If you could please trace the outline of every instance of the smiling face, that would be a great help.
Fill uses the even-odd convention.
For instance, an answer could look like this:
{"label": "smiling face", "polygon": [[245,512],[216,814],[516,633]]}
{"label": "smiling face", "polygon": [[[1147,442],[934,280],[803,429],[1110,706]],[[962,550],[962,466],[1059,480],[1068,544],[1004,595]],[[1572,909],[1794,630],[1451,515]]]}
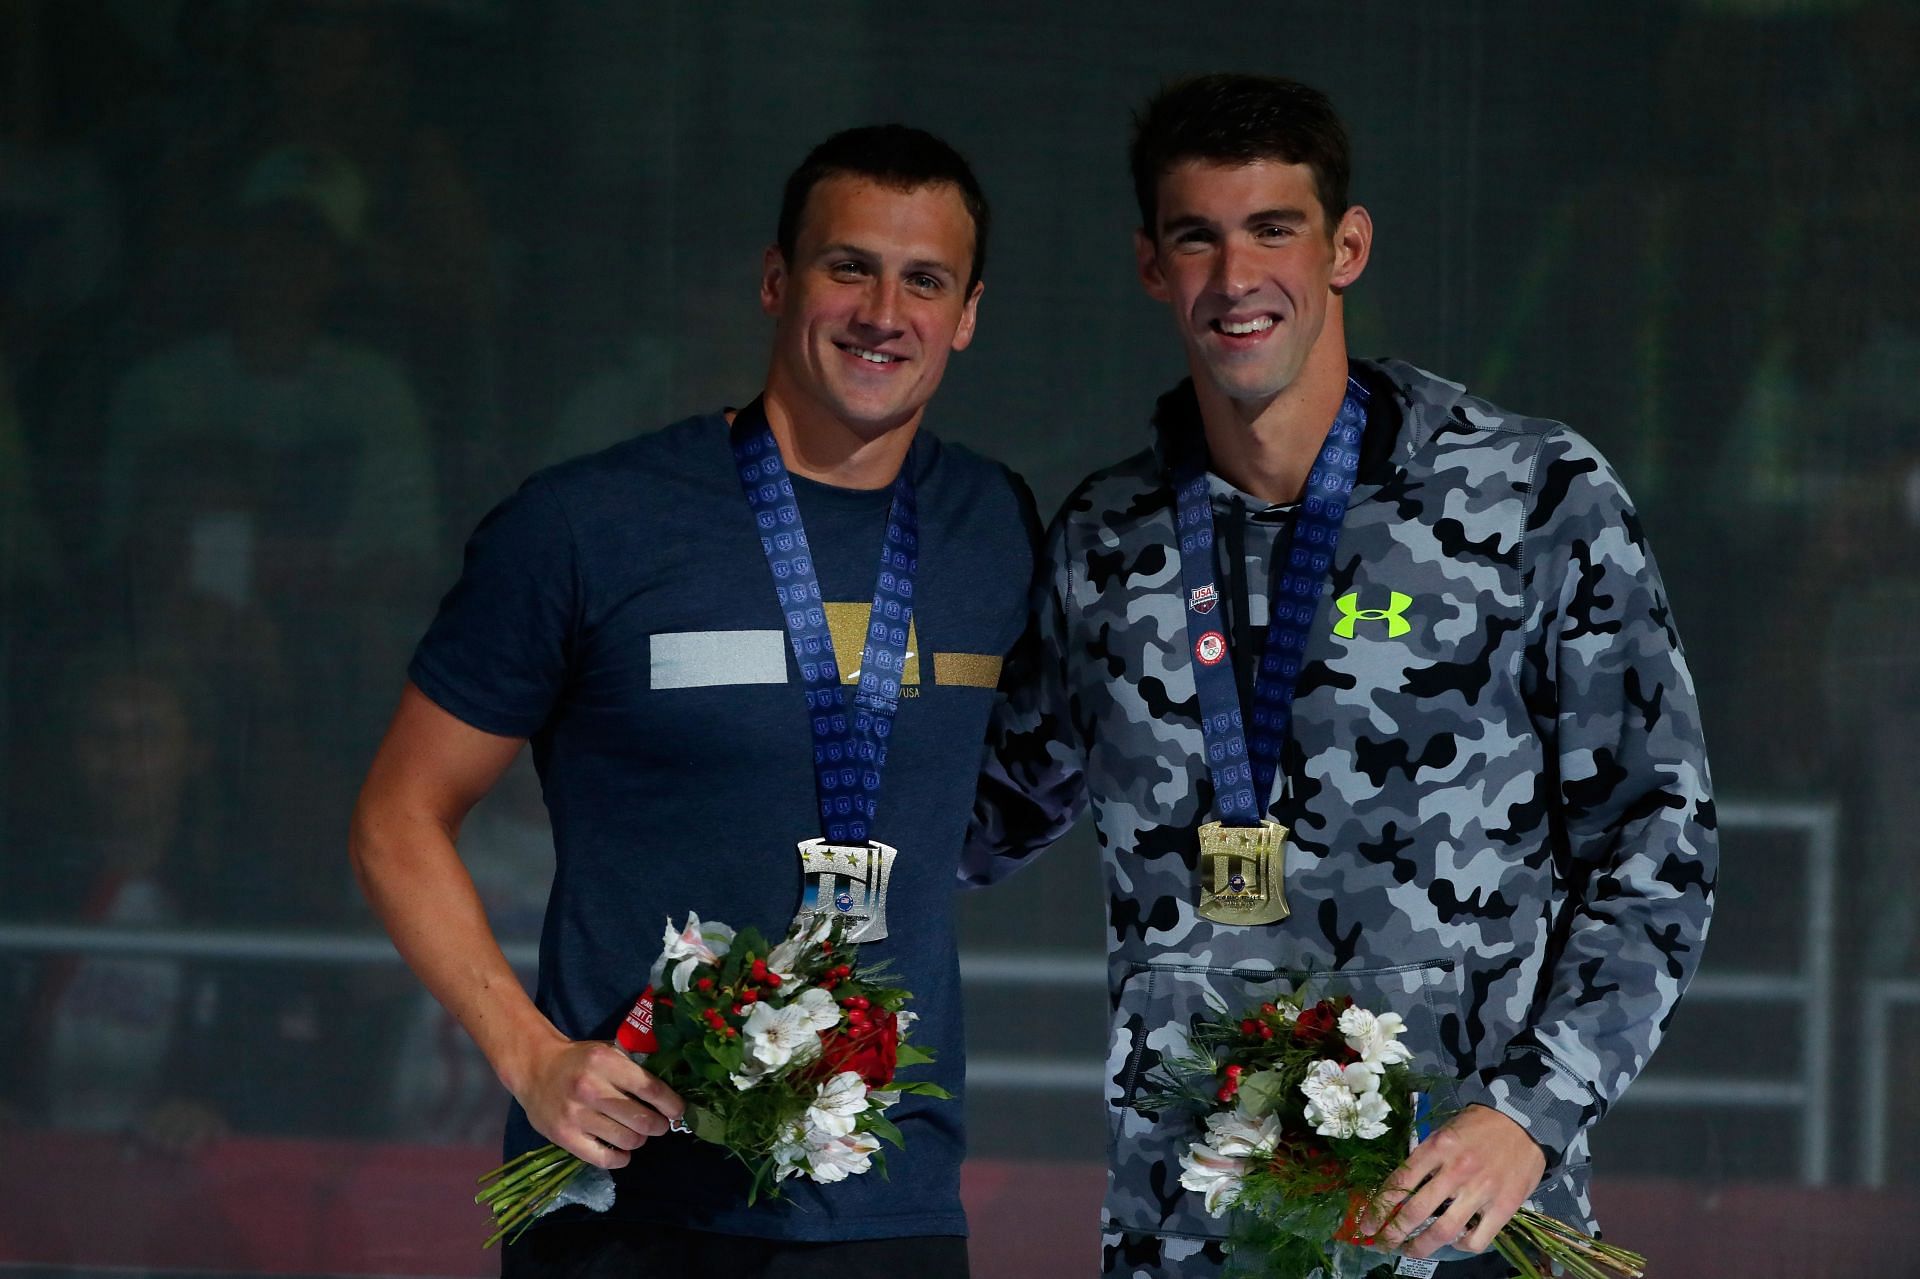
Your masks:
{"label": "smiling face", "polygon": [[1262,159],[1245,165],[1192,160],[1175,166],[1159,179],[1156,234],[1137,233],[1136,248],[1141,279],[1149,295],[1170,305],[1195,379],[1231,400],[1264,405],[1294,385],[1316,361],[1345,374],[1344,336],[1340,329],[1339,294],[1365,269],[1372,228],[1365,210],[1353,205],[1331,228],[1316,194],[1312,172],[1306,165]]}
{"label": "smiling face", "polygon": [[901,190],[857,176],[839,175],[821,179],[809,193],[790,262],[775,247],[767,251],[761,289],[762,308],[777,320],[767,391],[799,422],[828,417],[865,439],[917,422],[943,375],[949,355],[971,343],[981,285],[966,288],[973,251],[973,224],[957,187],[942,183]]}

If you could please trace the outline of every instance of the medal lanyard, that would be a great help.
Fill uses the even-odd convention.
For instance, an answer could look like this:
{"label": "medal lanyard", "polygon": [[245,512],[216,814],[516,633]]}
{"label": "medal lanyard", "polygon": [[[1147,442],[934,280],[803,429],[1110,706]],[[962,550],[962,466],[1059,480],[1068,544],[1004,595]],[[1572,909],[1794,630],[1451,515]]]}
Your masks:
{"label": "medal lanyard", "polygon": [[873,821],[906,659],[917,561],[917,510],[908,457],[894,483],[852,711],[848,711],[812,556],[791,481],[759,399],[737,413],[729,436],[737,468],[773,579],[794,656],[804,682],[813,742],[816,790],[823,836],[832,843],[865,843]]}
{"label": "medal lanyard", "polygon": [[1182,584],[1186,592],[1186,621],[1208,765],[1214,784],[1217,815],[1226,826],[1258,826],[1270,801],[1282,746],[1289,736],[1295,690],[1309,635],[1337,546],[1357,468],[1369,393],[1350,377],[1347,393],[1310,472],[1283,567],[1276,562],[1277,587],[1269,590],[1269,627],[1252,690],[1252,731],[1246,731],[1225,635],[1213,613],[1216,606],[1213,517],[1203,440],[1192,445],[1174,468]]}

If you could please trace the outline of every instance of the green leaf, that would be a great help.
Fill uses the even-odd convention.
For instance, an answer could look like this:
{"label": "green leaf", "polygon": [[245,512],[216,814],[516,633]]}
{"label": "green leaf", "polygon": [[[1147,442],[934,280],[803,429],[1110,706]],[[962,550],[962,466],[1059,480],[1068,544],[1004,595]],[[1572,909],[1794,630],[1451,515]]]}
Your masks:
{"label": "green leaf", "polygon": [[1278,1070],[1262,1070],[1242,1078],[1237,1098],[1242,1107],[1255,1117],[1263,1117],[1277,1111],[1290,1098],[1285,1077]]}
{"label": "green leaf", "polygon": [[939,1099],[952,1099],[952,1093],[938,1085],[929,1081],[900,1081],[896,1080],[888,1085],[883,1091],[891,1091],[900,1093],[933,1097]]}
{"label": "green leaf", "polygon": [[708,1108],[695,1106],[689,1111],[693,1133],[698,1139],[722,1146],[727,1145],[727,1125],[724,1119]]}
{"label": "green leaf", "polygon": [[864,1118],[864,1126],[866,1130],[898,1147],[904,1148],[904,1140],[897,1126],[876,1112],[869,1112]]}
{"label": "green leaf", "polygon": [[896,1067],[901,1068],[932,1063],[935,1057],[907,1042],[901,1042],[897,1048]]}

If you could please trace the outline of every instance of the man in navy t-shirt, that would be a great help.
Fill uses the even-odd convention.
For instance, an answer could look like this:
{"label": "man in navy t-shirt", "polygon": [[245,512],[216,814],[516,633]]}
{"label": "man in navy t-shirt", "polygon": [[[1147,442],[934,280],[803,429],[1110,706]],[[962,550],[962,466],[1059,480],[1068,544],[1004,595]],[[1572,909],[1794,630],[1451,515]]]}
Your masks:
{"label": "man in navy t-shirt", "polygon": [[[714,1274],[965,1275],[965,1222],[959,1199],[963,1035],[951,891],[1002,661],[1022,630],[1037,522],[1026,487],[1006,469],[919,430],[950,353],[970,344],[980,297],[988,208],[966,161],[938,139],[897,125],[845,131],[817,147],[787,182],[776,245],[766,251],[760,299],[776,326],[764,395],[737,414],[706,414],[539,473],[485,519],[469,543],[464,571],[425,637],[355,813],[352,858],[369,897],[413,969],[473,1037],[514,1097],[506,1138],[509,1157],[549,1139],[615,1174],[617,1201],[604,1216],[569,1207],[541,1220],[504,1254],[505,1275],[647,1273],[672,1264]],[[886,889],[886,938],[863,945],[863,961],[887,960],[915,995],[916,1041],[939,1054],[930,1073],[955,1099],[905,1098],[889,1112],[906,1139],[886,1170],[825,1185],[794,1178],[781,1198],[747,1205],[745,1171],[717,1148],[668,1130],[682,1100],[608,1042],[660,951],[664,923],[689,914],[781,935],[802,901],[801,840],[848,838],[817,775],[807,679],[838,681],[850,712],[876,687],[895,705],[880,781],[853,806],[867,837],[898,850]],[[454,843],[461,820],[526,742],[530,740],[551,816],[557,859],[531,1001],[502,956]],[[782,607],[796,570],[759,531],[782,520],[803,524],[819,592],[814,643],[830,638],[838,675],[796,662],[805,628]],[[918,542],[910,583],[880,571],[882,543]],[[792,486],[742,486],[756,441]]]}

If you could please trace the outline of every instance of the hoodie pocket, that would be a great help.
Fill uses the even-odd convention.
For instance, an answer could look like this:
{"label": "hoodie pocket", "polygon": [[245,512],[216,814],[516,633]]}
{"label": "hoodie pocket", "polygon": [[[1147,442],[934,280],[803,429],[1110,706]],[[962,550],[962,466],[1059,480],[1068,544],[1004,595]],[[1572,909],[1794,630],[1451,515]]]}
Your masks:
{"label": "hoodie pocket", "polygon": [[1356,1004],[1376,1013],[1395,1012],[1407,1023],[1403,1040],[1412,1051],[1415,1070],[1445,1074],[1439,1046],[1437,1010],[1457,1003],[1458,968],[1451,958],[1389,967],[1312,973],[1246,965],[1229,968],[1178,962],[1136,965],[1123,980],[1113,1016],[1106,1089],[1109,1112],[1109,1188],[1105,1215],[1112,1228],[1143,1233],[1220,1237],[1226,1233],[1226,1220],[1207,1215],[1201,1197],[1181,1188],[1179,1156],[1204,1133],[1201,1118],[1183,1109],[1157,1110],[1151,1082],[1158,1069],[1189,1054],[1195,1023],[1222,1014],[1231,1016],[1304,987],[1312,998],[1350,996]]}

